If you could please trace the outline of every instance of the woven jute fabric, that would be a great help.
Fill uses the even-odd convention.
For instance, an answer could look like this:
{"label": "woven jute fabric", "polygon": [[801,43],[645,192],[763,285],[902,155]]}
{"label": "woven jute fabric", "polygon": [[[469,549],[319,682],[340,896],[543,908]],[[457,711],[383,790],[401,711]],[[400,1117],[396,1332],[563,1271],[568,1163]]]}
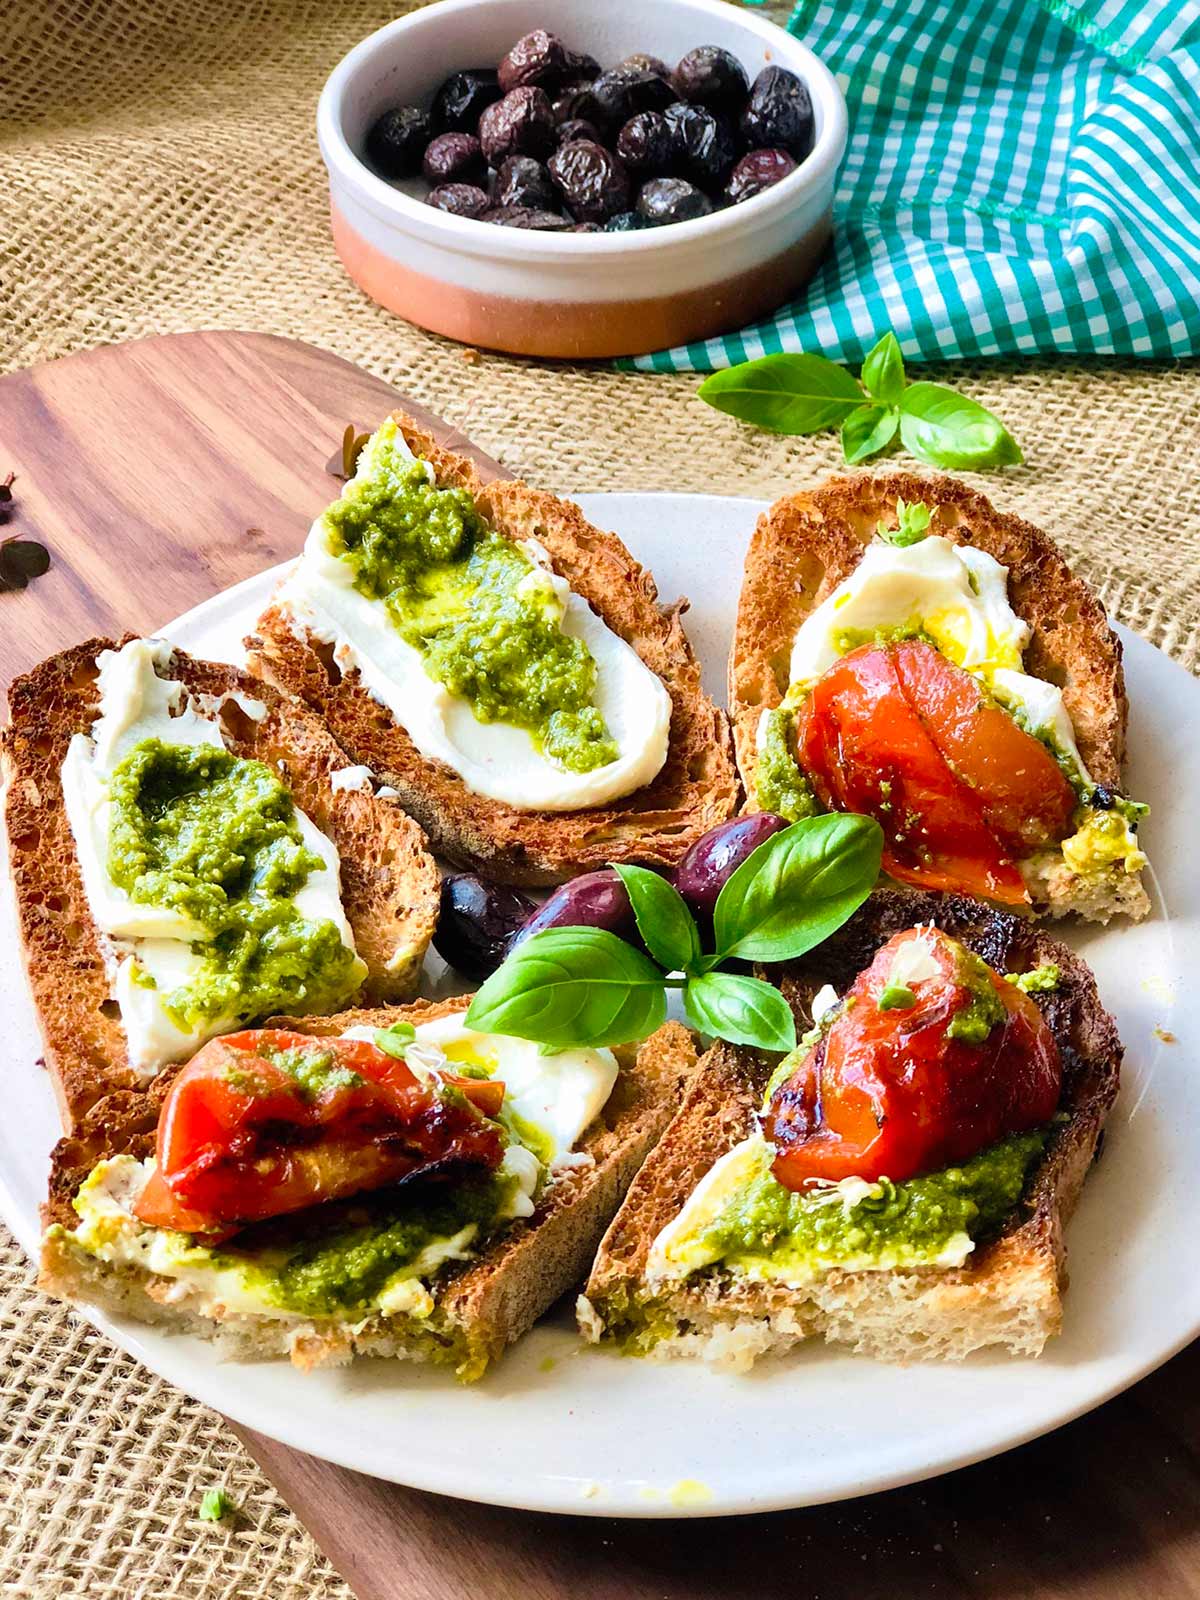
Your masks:
{"label": "woven jute fabric", "polygon": [[[451,419],[518,473],[555,490],[674,489],[771,496],[837,467],[836,440],[786,440],[742,428],[694,400],[695,379],[530,364],[487,355],[478,360],[377,310],[345,279],[328,239],[323,178],[312,129],[315,99],[326,73],[348,46],[393,14],[393,6],[346,0],[3,0],[0,35],[0,371],[54,358],[97,344],[198,327],[252,329],[303,338],[360,363]],[[218,1417],[161,1383],[76,1317],[38,1296],[22,1252],[7,1238],[0,1253],[0,1304],[5,1354],[0,1436],[0,1594],[77,1600],[327,1596],[349,1600],[348,1591]],[[945,367],[935,372],[995,408],[1025,447],[1028,465],[978,481],[996,500],[1047,527],[1100,590],[1113,613],[1194,669],[1200,659],[1200,371],[1194,366],[1036,364]],[[232,1526],[200,1524],[195,1515],[203,1489],[222,1483],[242,1509]]]}

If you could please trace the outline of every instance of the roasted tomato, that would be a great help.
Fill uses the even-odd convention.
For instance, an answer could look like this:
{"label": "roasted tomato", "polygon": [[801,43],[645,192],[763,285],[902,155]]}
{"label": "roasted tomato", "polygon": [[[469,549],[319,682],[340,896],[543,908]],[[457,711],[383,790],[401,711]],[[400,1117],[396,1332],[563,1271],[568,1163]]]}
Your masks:
{"label": "roasted tomato", "polygon": [[772,1172],[787,1187],[798,1191],[818,1180],[890,1178],[894,1183],[965,1161],[1002,1137],[1042,1125],[1055,1113],[1061,1090],[1061,1063],[1057,1044],[1034,1001],[941,931],[922,926],[891,938],[851,987],[843,1010],[775,1093],[763,1118],[763,1132],[778,1151]]}
{"label": "roasted tomato", "polygon": [[501,1082],[449,1078],[461,1095],[447,1101],[398,1059],[367,1042],[320,1038],[282,1030],[255,1030],[226,1036],[208,1043],[173,1081],[161,1111],[157,1136],[157,1166],[133,1209],[142,1222],[188,1232],[227,1235],[240,1225],[389,1184],[412,1175],[464,1164],[491,1170],[503,1159],[503,1139],[492,1121],[504,1097]]}
{"label": "roasted tomato", "polygon": [[977,681],[921,640],[879,646],[867,645],[844,656],[818,681],[796,718],[796,755],[822,802],[830,808],[877,816],[885,833],[884,868],[892,877],[924,887],[966,892],[1006,904],[1026,903],[1028,895],[1015,858],[1066,833],[1076,798],[1050,753],[1001,710],[984,702]]}

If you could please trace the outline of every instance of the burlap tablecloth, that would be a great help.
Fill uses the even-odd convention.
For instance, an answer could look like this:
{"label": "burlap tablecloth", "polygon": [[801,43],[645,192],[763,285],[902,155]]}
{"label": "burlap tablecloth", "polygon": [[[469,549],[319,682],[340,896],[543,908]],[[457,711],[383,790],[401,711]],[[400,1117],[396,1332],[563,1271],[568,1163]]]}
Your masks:
{"label": "burlap tablecloth", "polygon": [[[330,246],[312,110],[324,75],[348,46],[394,13],[392,5],[355,0],[3,0],[0,33],[0,371],[54,358],[91,345],[192,328],[256,329],[306,339],[370,368],[451,419],[515,471],[556,490],[669,489],[772,495],[837,465],[835,440],[786,440],[743,429],[694,400],[695,379],[620,375],[604,369],[551,368],[490,356],[469,365],[460,350],[379,312],[345,278]],[[22,1252],[4,1235],[0,1252],[0,1320],[6,1345],[0,1437],[0,1593],[90,1599],[351,1596],[219,1418],[148,1374],[78,1319],[38,1296]],[[1037,520],[1059,539],[1118,616],[1193,669],[1200,658],[1200,385],[1196,366],[1036,364],[947,368],[943,375],[996,409],[1026,449],[1028,466],[978,481],[1002,503]],[[203,1489],[223,1483],[243,1509],[236,1525],[212,1527],[194,1517]]]}

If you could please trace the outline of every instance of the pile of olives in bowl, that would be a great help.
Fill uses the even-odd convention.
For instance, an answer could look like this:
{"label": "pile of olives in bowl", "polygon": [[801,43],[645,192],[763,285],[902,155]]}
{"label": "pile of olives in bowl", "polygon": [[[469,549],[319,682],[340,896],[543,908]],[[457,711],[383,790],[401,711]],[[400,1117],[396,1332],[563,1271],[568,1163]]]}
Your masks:
{"label": "pile of olives in bowl", "polygon": [[[444,961],[474,983],[484,981],[520,942],[543,930],[566,926],[600,928],[640,946],[640,940],[629,896],[617,872],[608,868],[581,875],[558,887],[540,906],[516,889],[486,881],[468,872],[444,878],[434,947]],[[782,816],[758,811],[723,823],[701,836],[669,876],[695,918],[703,939],[711,935],[716,900],[727,879],[757,847],[789,824]]]}
{"label": "pile of olives in bowl", "polygon": [[749,199],[791,174],[813,149],[815,115],[803,80],[784,68],[767,65],[751,83],[742,65],[727,49],[700,44],[672,66],[652,55],[638,53],[607,69],[542,28],[519,39],[496,66],[455,71],[437,88],[428,107],[409,104],[386,109],[369,127],[365,143],[366,162],[383,178],[399,181],[422,177],[427,185],[426,203],[447,213],[504,226],[563,233],[631,231],[691,220]]}

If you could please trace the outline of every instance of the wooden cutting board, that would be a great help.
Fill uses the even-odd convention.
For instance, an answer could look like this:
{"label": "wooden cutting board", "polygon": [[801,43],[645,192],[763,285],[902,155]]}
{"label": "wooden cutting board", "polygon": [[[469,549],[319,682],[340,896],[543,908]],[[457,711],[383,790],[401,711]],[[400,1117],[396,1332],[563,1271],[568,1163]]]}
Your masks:
{"label": "wooden cutting board", "polygon": [[[1041,1600],[1200,1600],[1200,1345],[1127,1394],[1045,1441],[933,1483],[845,1505],[763,1517],[663,1524],[548,1516],[471,1506],[362,1478],[244,1430],[234,1429],[362,1600],[860,1600],[969,1596]],[[470,453],[488,477],[502,470],[452,429],[378,380],[313,347],[262,335],[199,332],[102,349],[0,379],[0,478],[14,470],[15,511],[0,533],[39,540],[51,551],[51,569],[23,592],[0,593],[0,678],[4,683],[51,651],[95,633],[151,630],[212,594],[298,551],[314,511],[337,487],[325,468],[349,422],[364,430],[400,403],[452,448]],[[519,1426],[510,1408],[497,1413],[496,1427]]]}

